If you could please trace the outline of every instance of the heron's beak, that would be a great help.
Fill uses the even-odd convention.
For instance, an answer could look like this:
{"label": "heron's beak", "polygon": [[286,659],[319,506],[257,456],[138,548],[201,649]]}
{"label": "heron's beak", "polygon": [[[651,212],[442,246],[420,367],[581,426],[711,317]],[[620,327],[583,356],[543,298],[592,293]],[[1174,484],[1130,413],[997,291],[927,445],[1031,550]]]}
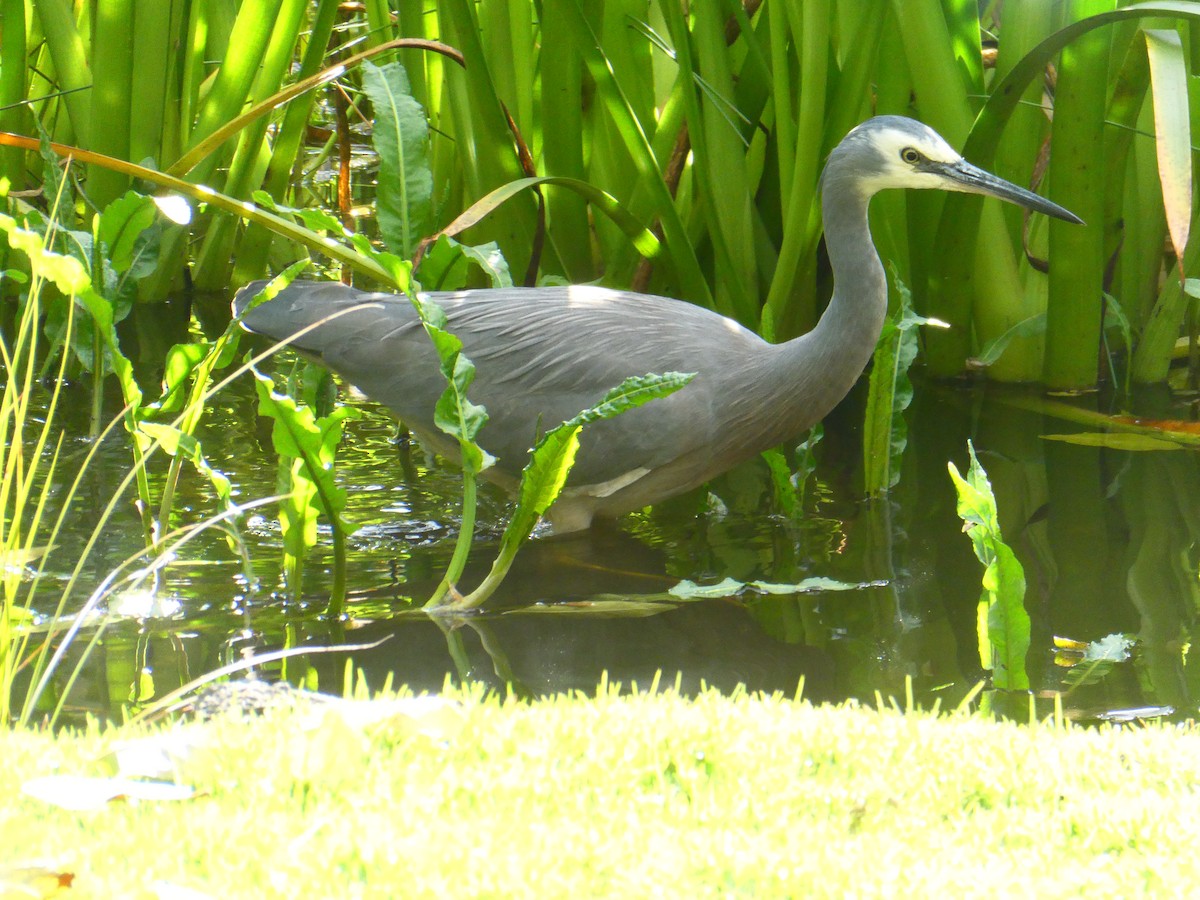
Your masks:
{"label": "heron's beak", "polygon": [[954,163],[939,164],[936,168],[937,172],[947,180],[946,189],[997,197],[1037,212],[1076,224],[1086,224],[1077,215],[1035,193],[1004,180],[960,158]]}

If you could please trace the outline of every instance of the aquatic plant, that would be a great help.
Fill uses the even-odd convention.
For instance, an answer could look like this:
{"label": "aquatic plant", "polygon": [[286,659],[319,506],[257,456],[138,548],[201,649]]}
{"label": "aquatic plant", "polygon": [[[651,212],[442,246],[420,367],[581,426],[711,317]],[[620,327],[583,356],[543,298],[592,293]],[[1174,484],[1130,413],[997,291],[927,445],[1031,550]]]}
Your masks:
{"label": "aquatic plant", "polygon": [[965,479],[951,461],[947,465],[958,496],[957,508],[977,558],[985,566],[978,608],[978,630],[981,661],[985,669],[991,669],[993,686],[1000,690],[1028,690],[1029,683],[1025,662],[1030,643],[1030,620],[1024,606],[1025,594],[1024,570],[1012,550],[1003,540],[1000,529],[996,501],[985,471],[977,459],[973,445],[968,441],[970,465]]}

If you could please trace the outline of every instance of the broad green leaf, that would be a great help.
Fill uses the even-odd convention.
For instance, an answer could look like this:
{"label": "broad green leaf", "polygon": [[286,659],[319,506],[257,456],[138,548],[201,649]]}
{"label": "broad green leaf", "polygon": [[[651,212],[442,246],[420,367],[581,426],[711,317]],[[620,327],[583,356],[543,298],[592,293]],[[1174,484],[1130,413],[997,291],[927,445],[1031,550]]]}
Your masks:
{"label": "broad green leaf", "polygon": [[886,320],[874,353],[864,423],[864,480],[868,494],[884,494],[899,481],[900,463],[907,441],[907,427],[903,414],[911,402],[913,394],[911,382],[907,374],[916,356],[918,348],[917,326],[929,324],[942,324],[916,314],[912,308],[911,293],[893,272],[899,300],[895,313]]}
{"label": "broad green leaf", "polygon": [[497,243],[493,241],[478,245],[459,245],[465,258],[475,263],[488,276],[491,288],[505,288],[513,286],[513,280],[507,263]]}
{"label": "broad green leaf", "polygon": [[242,310],[242,314],[274,298],[298,276],[311,262],[307,259],[301,259],[286,268],[268,282],[259,293],[252,297]]}
{"label": "broad green leaf", "polygon": [[475,442],[476,436],[489,419],[485,408],[470,401],[467,396],[468,390],[475,377],[475,367],[467,357],[461,353],[462,343],[456,336],[445,330],[446,316],[440,306],[428,296],[409,293],[409,298],[422,321],[439,357],[441,371],[447,382],[447,387],[435,405],[434,423],[440,430],[459,441],[461,461],[464,468],[476,474],[493,465],[495,460]]}
{"label": "broad green leaf", "polygon": [[1023,568],[1001,536],[995,499],[985,471],[979,463],[972,445],[968,442],[970,467],[964,479],[952,462],[948,462],[948,470],[956,488],[958,516],[964,521],[964,531],[970,536],[975,554],[984,567],[978,617],[980,652],[983,667],[992,669],[994,686],[1001,690],[1027,690],[1029,686],[1025,660],[1030,643],[1031,626],[1029,617],[1024,607],[1025,583]]}
{"label": "broad green leaf", "polygon": [[510,530],[514,540],[523,541],[536,525],[538,520],[558,497],[574,464],[579,445],[579,434],[583,425],[559,426],[546,435],[534,450],[522,475],[517,507],[506,531],[504,541],[508,542]]}
{"label": "broad green leaf", "polygon": [[688,580],[683,580],[668,590],[669,594],[674,597],[687,600],[722,598],[735,595],[743,589],[746,583],[727,577],[720,582],[709,585],[700,585]]}
{"label": "broad green leaf", "polygon": [[1081,652],[1072,653],[1060,651],[1055,658],[1056,665],[1070,667],[1063,680],[1073,688],[1096,683],[1102,680],[1114,669],[1116,665],[1129,659],[1132,647],[1136,642],[1133,637],[1119,633],[1113,633],[1103,638],[1083,645]]}
{"label": "broad green leaf", "polygon": [[689,383],[695,374],[667,373],[662,375],[653,374],[629,378],[605,395],[599,403],[552,429],[536,444],[522,473],[517,506],[501,540],[501,548],[489,574],[478,588],[456,605],[462,608],[476,607],[484,602],[502,581],[521,545],[562,491],[575,459],[581,429],[588,423],[612,417],[674,392]]}
{"label": "broad green leaf", "polygon": [[574,463],[579,444],[578,437],[583,425],[564,425],[555,429],[538,444],[526,469],[529,477],[522,477],[518,513],[526,512],[540,518],[558,496]]}
{"label": "broad green leaf", "polygon": [[309,548],[315,544],[317,516],[323,514],[333,530],[334,578],[328,609],[330,615],[338,615],[345,597],[345,537],[356,529],[343,516],[347,498],[346,492],[335,480],[334,462],[345,419],[361,415],[355,407],[341,407],[326,416],[316,417],[308,406],[299,407],[293,399],[277,392],[270,377],[255,371],[261,413],[273,417],[272,441],[281,456],[278,479],[280,491],[286,496],[279,509],[284,547],[284,572],[289,589],[298,596],[302,590],[303,563]]}
{"label": "broad green leaf", "polygon": [[694,378],[696,373],[667,372],[660,374],[650,374],[628,378],[615,388],[608,392],[600,402],[569,420],[563,425],[584,424],[610,418],[642,405],[652,400],[667,396],[687,385]]}
{"label": "broad green leaf", "polygon": [[412,264],[408,259],[404,259],[390,252],[376,249],[366,235],[359,233],[347,235],[351,244],[361,255],[386,274],[388,279],[396,288],[398,292],[408,294],[412,288]]}
{"label": "broad green leaf", "polygon": [[[107,366],[116,376],[121,387],[123,397],[136,411],[141,405],[142,393],[134,377],[132,364],[121,350],[115,327],[112,304],[100,296],[89,287],[78,294],[77,299],[89,313],[93,323],[103,339]],[[76,346],[72,348],[80,355],[83,348]],[[94,361],[95,366],[101,364]]]}
{"label": "broad green leaf", "polygon": [[[174,456],[188,437],[180,429],[165,424],[149,422],[140,422],[137,429],[148,436],[153,440],[157,440],[164,451],[170,455]],[[191,444],[185,452],[196,449],[195,439],[191,437]]]}
{"label": "broad green leaf", "polygon": [[425,234],[432,214],[433,181],[428,159],[428,126],[424,109],[412,95],[407,72],[399,62],[378,67],[369,62],[363,62],[363,88],[370,98],[375,112],[373,134],[374,145],[380,161],[376,201],[378,221],[386,244],[394,252],[409,258],[415,250],[417,243]]}
{"label": "broad green leaf", "polygon": [[7,233],[9,245],[27,256],[32,270],[40,276],[52,282],[64,294],[69,296],[77,294],[91,286],[91,280],[88,272],[81,262],[73,257],[46,250],[43,237],[37,232],[20,227],[14,218],[0,213],[0,229]]}
{"label": "broad green leaf", "polygon": [[157,208],[152,199],[132,191],[128,191],[106,207],[99,217],[99,235],[107,250],[108,259],[113,269],[119,273],[127,271],[134,264],[138,243],[144,231],[156,222]]}
{"label": "broad green leaf", "polygon": [[[575,458],[580,429],[589,423],[614,417],[624,412],[675,392],[691,381],[695,373],[666,373],[631,377],[605,395],[599,403],[551,430],[536,445],[522,474],[520,497],[514,518],[532,512],[533,516],[520,539],[524,538],[562,490]],[[506,529],[505,540],[510,537]]]}
{"label": "broad green leaf", "polygon": [[795,583],[779,583],[759,581],[754,581],[747,583],[747,588],[753,591],[768,594],[787,595],[802,593],[822,591],[845,591],[884,586],[886,582],[878,581],[855,583],[849,583],[823,577],[810,577]]}
{"label": "broad green leaf", "polygon": [[304,207],[298,208],[279,203],[266,191],[256,190],[252,192],[253,201],[265,210],[291,215],[299,219],[311,230],[318,233],[331,233],[341,235],[345,235],[345,226],[338,218],[331,213],[319,207]]}
{"label": "broad green leaf", "polygon": [[1084,653],[1084,659],[1090,661],[1100,660],[1116,662],[1120,662],[1129,658],[1131,649],[1136,642],[1135,638],[1121,633],[1114,633],[1088,644]]}
{"label": "broad green leaf", "polygon": [[777,506],[789,517],[794,516],[801,508],[797,488],[792,479],[792,474],[784,454],[776,448],[772,448],[761,454],[769,469],[774,489],[774,499]]}
{"label": "broad green leaf", "polygon": [[796,471],[792,472],[783,453],[775,449],[764,451],[761,455],[768,465],[774,490],[775,502],[784,514],[793,517],[803,515],[805,498],[809,483],[816,468],[815,450],[823,438],[823,426],[818,422],[809,431],[805,439],[797,444],[795,449]]}
{"label": "broad green leaf", "polygon": [[[116,334],[113,305],[94,290],[88,271],[77,258],[46,250],[43,237],[35,231],[23,228],[10,216],[0,213],[0,230],[5,232],[10,246],[26,255],[33,273],[52,282],[67,297],[83,306],[91,319],[76,323],[76,337],[70,349],[90,371],[113,371],[118,377],[126,402],[136,409],[141,404],[142,394],[133,376],[132,366],[120,349]],[[62,304],[52,304],[47,313],[47,334],[53,339],[63,339],[66,329],[66,312]],[[103,342],[105,359],[96,361],[89,328],[96,328]]]}
{"label": "broad green leaf", "polygon": [[152,405],[155,409],[165,413],[178,412],[183,406],[187,396],[187,388],[192,373],[207,357],[214,347],[213,341],[173,345],[168,352],[164,363],[163,386],[162,396]]}
{"label": "broad green leaf", "polygon": [[[457,351],[448,357],[443,357],[443,374],[447,375],[448,385],[435,406],[434,422],[440,430],[462,442],[474,444],[476,437],[488,420],[485,408],[468,400],[467,393],[475,374],[475,368],[468,358]],[[452,337],[445,332],[430,327],[430,331],[436,331],[439,338]],[[485,457],[472,455],[472,465],[479,465]],[[444,342],[435,339],[435,345],[445,346]],[[453,342],[461,345],[455,337]]]}
{"label": "broad green leaf", "polygon": [[305,498],[305,503],[324,514],[334,526],[346,534],[352,533],[356,527],[342,518],[347,492],[335,482],[333,464],[346,418],[359,418],[361,412],[355,407],[340,407],[328,416],[317,418],[310,408],[298,406],[293,399],[275,390],[274,382],[267,376],[256,372],[260,414],[273,418],[272,441],[277,452],[296,461],[291,471],[293,485]]}
{"label": "broad green leaf", "polygon": [[513,282],[506,262],[495,241],[476,246],[469,246],[460,243],[443,233],[429,248],[422,258],[415,274],[425,291],[453,291],[466,287],[472,266],[478,266],[488,277],[493,288],[511,287]]}

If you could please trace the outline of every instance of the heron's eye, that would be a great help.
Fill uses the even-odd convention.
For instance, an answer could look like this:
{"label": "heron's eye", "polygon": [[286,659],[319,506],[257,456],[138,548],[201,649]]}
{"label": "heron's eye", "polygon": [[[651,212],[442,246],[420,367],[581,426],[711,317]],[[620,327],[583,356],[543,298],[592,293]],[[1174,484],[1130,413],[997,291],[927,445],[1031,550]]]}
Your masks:
{"label": "heron's eye", "polygon": [[920,161],[922,157],[919,151],[912,147],[907,147],[900,150],[900,155],[903,161],[911,165],[914,165]]}

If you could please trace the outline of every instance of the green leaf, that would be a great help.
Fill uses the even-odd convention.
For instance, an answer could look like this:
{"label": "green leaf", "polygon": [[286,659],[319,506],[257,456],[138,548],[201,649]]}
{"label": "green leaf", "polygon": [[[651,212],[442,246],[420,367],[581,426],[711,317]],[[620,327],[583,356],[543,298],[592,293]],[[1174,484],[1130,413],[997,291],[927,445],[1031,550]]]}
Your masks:
{"label": "green leaf", "polygon": [[205,360],[214,347],[214,342],[193,343],[173,345],[168,352],[164,363],[163,386],[162,396],[152,406],[157,410],[164,413],[177,412],[182,409],[186,400],[188,384],[193,371]]}
{"label": "green leaf", "polygon": [[554,429],[539,442],[522,474],[517,506],[506,530],[503,543],[508,544],[510,530],[517,543],[524,540],[536,525],[538,520],[555,501],[563,488],[575,460],[579,445],[580,424],[568,425],[564,424]]}
{"label": "green leaf", "polygon": [[897,309],[885,322],[873,358],[864,423],[864,480],[868,494],[884,494],[899,481],[901,459],[907,443],[907,428],[903,414],[911,402],[913,394],[911,382],[907,374],[918,352],[917,326],[934,323],[934,321],[918,315],[913,311],[910,292],[893,270],[893,277],[899,297]]}
{"label": "green leaf", "polygon": [[667,591],[671,596],[681,600],[715,599],[740,595],[747,592],[753,592],[774,595],[793,595],[801,593],[856,590],[866,587],[878,586],[879,582],[859,583],[848,583],[822,577],[813,577],[804,579],[796,583],[779,583],[759,581],[743,582],[727,577],[720,582],[710,585],[698,585],[689,580],[683,580]]}
{"label": "green leaf", "polygon": [[607,393],[600,402],[559,425],[543,436],[533,449],[530,460],[523,470],[517,509],[503,540],[507,542],[511,532],[520,534],[518,542],[528,535],[538,519],[551,505],[563,488],[577,452],[579,431],[588,423],[610,418],[658,398],[674,393],[692,380],[694,373],[667,373],[631,377]]}
{"label": "green leaf", "polygon": [[309,207],[297,208],[278,203],[268,192],[257,190],[251,193],[255,203],[264,209],[293,216],[298,219],[310,230],[319,234],[335,234],[341,236],[348,236],[344,224],[333,214],[319,207]]}
{"label": "green leaf", "polygon": [[644,598],[630,596],[601,594],[582,600],[536,604],[505,612],[505,615],[533,616],[552,615],[578,616],[588,618],[617,618],[622,619],[653,616],[676,609],[677,605],[664,595],[650,595]]}
{"label": "green leaf", "polygon": [[291,398],[275,390],[274,382],[270,377],[255,371],[259,401],[259,413],[273,418],[272,441],[277,453],[297,460],[291,470],[291,487],[304,497],[305,507],[323,513],[333,526],[348,534],[356,528],[342,517],[346,501],[346,490],[335,483],[333,465],[345,420],[359,417],[362,413],[355,407],[339,407],[328,416],[317,418],[308,406],[301,407]]}
{"label": "green leaf", "polygon": [[513,283],[507,263],[495,241],[476,246],[463,245],[444,233],[435,241],[422,258],[416,274],[424,290],[441,291],[459,290],[467,286],[471,266],[478,266],[488,277],[493,288],[511,287]]}
{"label": "green leaf", "polygon": [[[479,432],[489,419],[484,406],[472,403],[466,396],[475,375],[475,368],[468,358],[457,351],[453,351],[443,358],[443,374],[447,376],[448,385],[435,406],[434,421],[438,428],[463,444],[472,445],[469,459],[464,456],[464,465],[470,464],[473,472],[480,472],[492,458],[474,444]],[[461,344],[456,337],[432,326],[427,326],[440,352],[456,343],[460,349]]]}
{"label": "green leaf", "polygon": [[1086,433],[1050,434],[1040,436],[1044,439],[1085,446],[1092,446],[1127,451],[1148,451],[1181,450],[1185,445],[1175,441],[1146,434],[1121,432],[1100,432]]}
{"label": "green leaf", "polygon": [[432,212],[433,181],[428,159],[429,136],[425,111],[412,95],[406,70],[398,62],[379,67],[365,61],[362,65],[364,90],[371,99],[375,113],[373,135],[374,145],[380,160],[377,195],[377,217],[386,245],[394,252],[409,258],[414,252],[418,241],[425,235]]}
{"label": "green leaf", "polygon": [[475,442],[475,438],[488,420],[486,409],[468,399],[467,392],[475,376],[475,366],[462,352],[462,343],[456,336],[444,329],[447,321],[444,311],[428,296],[409,293],[409,297],[428,334],[439,357],[441,371],[447,382],[447,387],[435,405],[434,422],[438,428],[459,442],[461,459],[464,469],[476,474],[491,466],[495,460]]}
{"label": "green leaf", "polygon": [[78,259],[46,250],[44,238],[38,232],[20,227],[14,218],[0,213],[0,229],[7,233],[9,245],[28,257],[31,269],[41,277],[53,282],[60,292],[68,296],[74,295],[91,286],[91,278],[86,268]]}
{"label": "green leaf", "polygon": [[722,598],[736,595],[744,589],[746,583],[727,577],[720,582],[709,585],[700,585],[685,579],[672,587],[667,591],[671,596],[681,599],[689,600]]}
{"label": "green leaf", "polygon": [[795,516],[801,508],[799,494],[795,485],[792,480],[792,474],[784,454],[775,447],[760,454],[768,466],[774,490],[774,499],[777,506],[789,517]]}
{"label": "green leaf", "polygon": [[503,579],[523,542],[562,491],[576,456],[580,430],[588,423],[612,417],[674,392],[687,384],[695,373],[666,373],[631,377],[606,394],[599,403],[552,429],[536,444],[522,473],[517,506],[501,540],[500,550],[489,574],[478,588],[456,605],[462,608],[476,607],[487,599]]}
{"label": "green leaf", "polygon": [[1188,94],[1188,66],[1179,32],[1167,29],[1144,29],[1151,78],[1155,128],[1155,144],[1165,212],[1172,243],[1177,258],[1182,259],[1189,240],[1192,205],[1192,172],[1191,129]]}
{"label": "green leaf", "polygon": [[759,581],[748,582],[747,586],[750,590],[766,594],[783,595],[790,595],[798,593],[859,590],[868,587],[878,587],[887,583],[878,581],[855,583],[849,583],[823,577],[810,577],[795,583],[778,583]]}
{"label": "green leaf", "polygon": [[516,179],[495,189],[475,203],[445,228],[441,233],[449,235],[457,234],[477,224],[503,204],[524,191],[542,185],[552,185],[566,188],[583,197],[604,214],[628,236],[640,254],[646,258],[656,258],[661,251],[662,246],[655,234],[630,213],[611,195],[593,185],[581,180],[562,176],[539,176]]}
{"label": "green leaf", "polygon": [[1003,354],[1013,339],[1031,337],[1046,333],[1046,313],[1042,312],[1031,316],[1017,323],[984,346],[972,361],[975,366],[984,367],[994,364]]}
{"label": "green leaf", "polygon": [[114,271],[121,273],[130,269],[139,254],[139,243],[146,243],[142,238],[143,232],[155,223],[157,216],[157,208],[152,199],[132,191],[128,191],[106,207],[99,217],[99,236],[107,250],[107,257]]}
{"label": "green leaf", "polygon": [[957,512],[965,525],[964,530],[970,536],[975,554],[984,566],[978,619],[981,660],[985,668],[992,668],[994,686],[1001,690],[1028,690],[1029,684],[1025,662],[1031,638],[1030,619],[1024,607],[1025,581],[1023,569],[1010,548],[1003,541],[999,525],[996,501],[985,471],[979,463],[972,445],[968,442],[970,465],[966,478],[962,477],[952,462],[948,462],[948,469],[957,493]]}
{"label": "green leaf", "polygon": [[561,427],[592,422],[613,417],[631,409],[641,406],[652,400],[667,396],[687,385],[694,378],[696,373],[667,372],[627,378],[618,386],[608,392],[600,402],[569,420]]}
{"label": "green leaf", "polygon": [[169,425],[145,421],[139,421],[136,426],[137,431],[153,440],[157,440],[165,452],[172,456],[181,456],[191,462],[193,466],[214,488],[218,496],[227,506],[232,504],[232,486],[228,477],[211,466],[203,454],[201,444],[195,437]]}
{"label": "green leaf", "polygon": [[1063,665],[1066,658],[1070,667],[1064,678],[1065,682],[1073,688],[1100,682],[1114,669],[1116,665],[1129,659],[1132,646],[1136,643],[1135,638],[1119,633],[1113,633],[1099,640],[1088,643],[1082,654],[1076,656],[1060,653],[1056,657],[1056,664]]}

